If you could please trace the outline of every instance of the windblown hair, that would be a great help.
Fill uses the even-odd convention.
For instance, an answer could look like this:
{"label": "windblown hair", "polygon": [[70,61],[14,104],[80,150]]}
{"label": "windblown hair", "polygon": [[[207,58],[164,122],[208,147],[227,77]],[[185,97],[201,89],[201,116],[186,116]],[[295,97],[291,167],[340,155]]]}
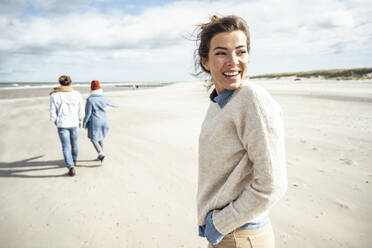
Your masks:
{"label": "windblown hair", "polygon": [[204,68],[201,62],[202,58],[203,59],[208,62],[208,55],[212,38],[217,34],[224,32],[242,31],[246,35],[247,39],[247,45],[246,43],[248,54],[250,51],[250,41],[249,28],[246,22],[241,18],[237,16],[232,15],[223,17],[219,17],[215,15],[210,17],[210,22],[206,23],[199,24],[196,29],[197,34],[196,39],[197,44],[198,48],[194,51],[194,59],[196,74],[194,75],[198,76],[204,72],[210,75],[210,72]]}
{"label": "windblown hair", "polygon": [[67,86],[71,84],[72,82],[70,76],[64,75],[63,75],[59,77],[59,83],[64,86]]}

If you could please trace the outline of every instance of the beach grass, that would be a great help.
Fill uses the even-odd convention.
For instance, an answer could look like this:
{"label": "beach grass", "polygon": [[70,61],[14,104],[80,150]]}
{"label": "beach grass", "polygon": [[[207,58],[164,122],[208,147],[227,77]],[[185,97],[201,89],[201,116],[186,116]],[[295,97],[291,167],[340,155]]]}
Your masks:
{"label": "beach grass", "polygon": [[355,68],[351,69],[339,69],[319,70],[315,70],[300,72],[291,72],[277,73],[273,73],[251,76],[250,79],[269,78],[281,78],[286,77],[309,78],[317,78],[347,80],[370,79],[372,79],[372,68]]}

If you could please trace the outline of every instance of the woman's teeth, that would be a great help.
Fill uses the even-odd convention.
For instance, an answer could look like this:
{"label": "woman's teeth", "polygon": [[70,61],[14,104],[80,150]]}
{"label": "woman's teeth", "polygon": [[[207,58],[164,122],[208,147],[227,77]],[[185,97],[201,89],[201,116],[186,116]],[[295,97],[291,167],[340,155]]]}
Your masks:
{"label": "woman's teeth", "polygon": [[236,76],[240,73],[237,71],[233,72],[224,72],[223,74],[228,77],[231,77]]}

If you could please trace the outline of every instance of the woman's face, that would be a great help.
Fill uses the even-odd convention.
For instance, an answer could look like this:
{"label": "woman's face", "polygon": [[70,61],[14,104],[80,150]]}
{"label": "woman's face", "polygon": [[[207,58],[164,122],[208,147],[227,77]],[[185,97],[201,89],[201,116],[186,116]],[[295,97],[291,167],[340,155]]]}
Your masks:
{"label": "woman's face", "polygon": [[202,59],[202,64],[206,70],[210,71],[212,77],[218,94],[222,93],[226,89],[236,89],[240,87],[242,79],[244,79],[247,71],[249,56],[247,48],[247,36],[241,31],[235,31],[231,32],[225,32],[217,34],[211,39],[210,48],[208,55],[208,60]]}

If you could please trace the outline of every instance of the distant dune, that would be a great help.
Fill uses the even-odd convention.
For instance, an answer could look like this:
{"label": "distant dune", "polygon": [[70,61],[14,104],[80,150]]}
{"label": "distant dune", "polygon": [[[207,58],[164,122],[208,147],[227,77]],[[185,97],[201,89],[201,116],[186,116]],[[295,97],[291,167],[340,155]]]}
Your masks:
{"label": "distant dune", "polygon": [[304,78],[313,78],[324,79],[347,80],[365,80],[372,79],[372,68],[356,68],[352,69],[339,69],[321,70],[317,70],[302,72],[294,72],[276,73],[266,74],[251,76],[250,79],[269,78],[284,78],[293,77],[294,80],[300,80]]}

